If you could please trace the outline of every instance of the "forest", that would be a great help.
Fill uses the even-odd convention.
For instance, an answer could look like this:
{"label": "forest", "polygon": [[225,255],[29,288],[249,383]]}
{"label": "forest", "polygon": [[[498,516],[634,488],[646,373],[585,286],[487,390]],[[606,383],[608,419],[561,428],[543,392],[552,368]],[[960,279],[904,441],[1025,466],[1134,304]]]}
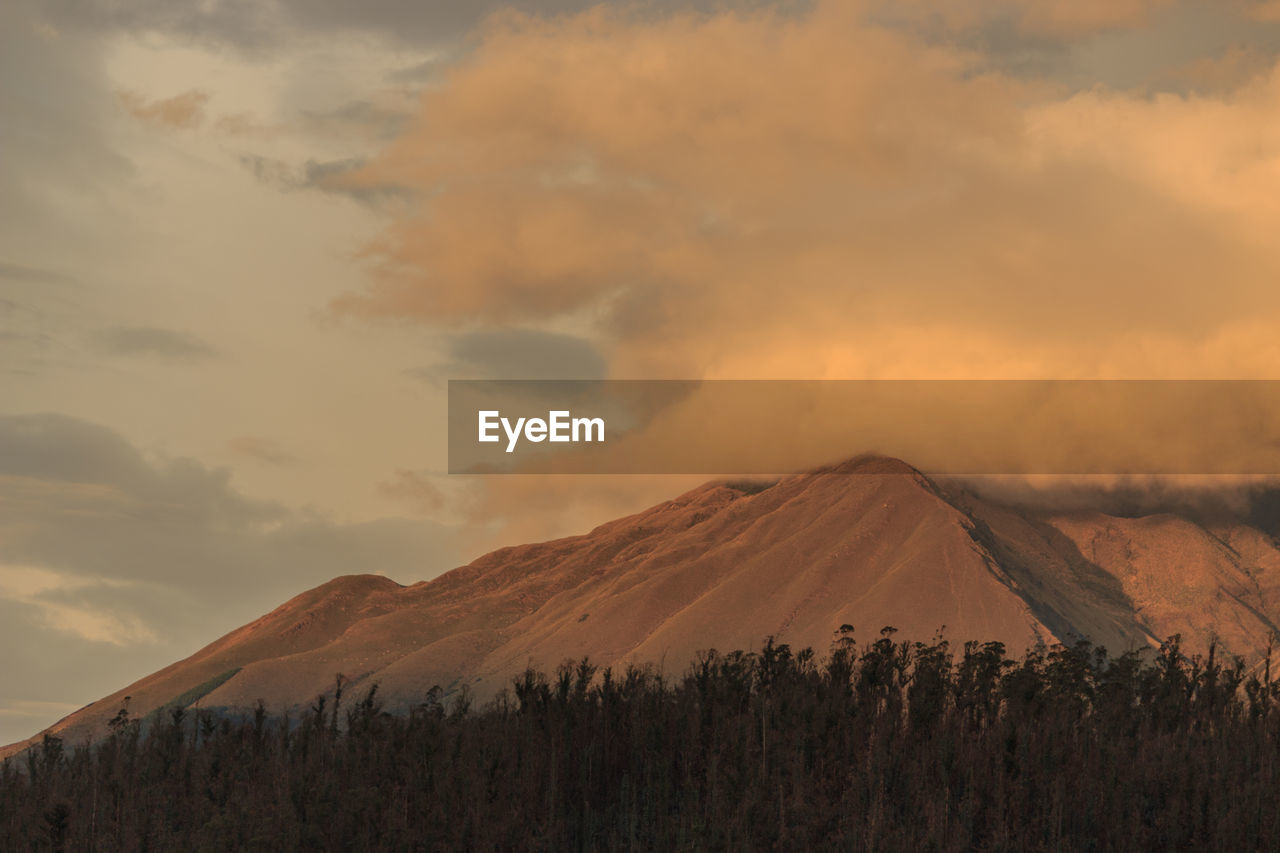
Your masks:
{"label": "forest", "polygon": [[69,851],[838,850],[894,851],[1033,850],[1280,850],[1280,696],[1267,661],[1252,669],[1211,649],[1204,655],[1185,655],[1176,636],[1151,653],[1111,656],[1086,642],[1036,648],[1013,660],[1000,643],[900,642],[888,627],[873,642],[855,643],[852,627],[843,626],[824,655],[767,640],[757,652],[703,653],[678,677],[649,668],[599,669],[586,660],[563,664],[553,675],[527,671],[492,701],[477,707],[463,689],[445,697],[439,687],[424,688],[422,701],[404,713],[387,713],[374,686],[344,689],[343,679],[305,711],[275,716],[262,706],[244,715],[175,706],[141,721],[122,708],[102,740],[72,745],[52,736],[0,767],[0,849]]}

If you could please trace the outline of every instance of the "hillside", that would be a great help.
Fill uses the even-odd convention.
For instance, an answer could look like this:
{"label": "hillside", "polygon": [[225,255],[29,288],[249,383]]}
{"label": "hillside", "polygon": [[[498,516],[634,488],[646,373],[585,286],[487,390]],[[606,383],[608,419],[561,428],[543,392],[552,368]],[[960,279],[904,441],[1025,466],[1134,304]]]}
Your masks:
{"label": "hillside", "polygon": [[529,665],[552,671],[562,661],[587,655],[600,666],[649,661],[679,674],[699,649],[757,648],[764,637],[825,652],[840,624],[854,624],[858,641],[873,640],[885,624],[899,628],[898,639],[1001,640],[1014,655],[1031,645],[1086,637],[1118,654],[1181,632],[1188,650],[1202,650],[1216,636],[1227,651],[1257,661],[1280,617],[1280,552],[1272,538],[1244,524],[1206,527],[1172,514],[1126,519],[1096,513],[1046,514],[1002,506],[953,486],[941,487],[902,461],[867,456],[770,484],[708,484],[637,514],[607,523],[584,535],[495,551],[431,581],[405,586],[371,574],[342,577],[310,590],[190,656],[72,714],[51,729],[69,740],[100,736],[127,696],[135,717],[169,704],[248,708],[263,700],[270,711],[302,707],[332,688],[338,672],[357,690],[375,681],[391,709],[420,701],[432,684],[451,692],[465,684],[480,701],[494,695]]}

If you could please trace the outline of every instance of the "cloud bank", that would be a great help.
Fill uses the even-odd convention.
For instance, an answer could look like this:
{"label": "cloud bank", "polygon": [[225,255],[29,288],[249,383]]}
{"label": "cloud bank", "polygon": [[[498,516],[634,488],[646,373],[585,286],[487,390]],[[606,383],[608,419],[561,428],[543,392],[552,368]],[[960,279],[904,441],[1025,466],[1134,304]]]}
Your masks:
{"label": "cloud bank", "polygon": [[[9,676],[0,688],[0,711],[8,701],[40,696],[50,701],[105,692],[188,654],[215,637],[258,616],[265,608],[340,574],[383,573],[404,583],[431,577],[460,562],[451,529],[430,521],[389,518],[345,525],[315,514],[244,497],[233,487],[227,470],[211,469],[189,459],[152,460],[107,427],[60,415],[0,416],[0,650],[0,668]],[[12,721],[0,714],[0,741],[29,736],[27,717],[15,711]]]}
{"label": "cloud bank", "polygon": [[367,248],[376,281],[335,303],[341,312],[455,325],[536,323],[588,315],[614,347],[613,376],[939,376],[1086,376],[1273,375],[1279,360],[1269,330],[1280,309],[1273,283],[1280,263],[1270,235],[1277,225],[1273,103],[1280,86],[1274,67],[1247,85],[1221,94],[1148,95],[1103,89],[1075,93],[1048,80],[1019,78],[992,68],[981,53],[935,43],[905,29],[879,25],[860,7],[824,2],[800,16],[770,10],[639,18],[605,8],[554,20],[510,15],[491,22],[475,50],[424,96],[416,123],[348,181],[409,186],[424,201]]}

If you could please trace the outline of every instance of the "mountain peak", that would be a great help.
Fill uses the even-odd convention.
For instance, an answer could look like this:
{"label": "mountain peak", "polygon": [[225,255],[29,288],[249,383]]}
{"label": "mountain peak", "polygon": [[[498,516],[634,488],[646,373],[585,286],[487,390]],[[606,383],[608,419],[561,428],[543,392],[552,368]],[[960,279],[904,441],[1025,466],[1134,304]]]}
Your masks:
{"label": "mountain peak", "polygon": [[909,475],[919,477],[925,477],[923,473],[911,465],[897,458],[875,454],[864,454],[849,458],[841,462],[815,469],[809,473],[813,475],[830,474],[878,475]]}

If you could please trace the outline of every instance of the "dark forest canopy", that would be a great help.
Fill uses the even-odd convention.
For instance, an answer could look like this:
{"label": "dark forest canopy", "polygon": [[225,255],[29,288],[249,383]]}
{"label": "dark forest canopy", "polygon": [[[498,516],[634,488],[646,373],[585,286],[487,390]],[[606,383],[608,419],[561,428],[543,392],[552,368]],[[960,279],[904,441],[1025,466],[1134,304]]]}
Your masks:
{"label": "dark forest canopy", "polygon": [[704,654],[678,679],[644,668],[600,672],[586,660],[562,666],[552,679],[530,670],[485,708],[473,709],[464,694],[443,703],[436,687],[406,716],[383,713],[374,687],[355,699],[321,697],[301,719],[272,718],[263,710],[240,720],[175,708],[145,729],[123,710],[102,742],[75,750],[53,737],[0,769],[0,850],[744,850],[759,849],[922,850],[1280,850],[1280,697],[1269,668],[1248,675],[1240,661],[1183,656],[1174,637],[1154,656],[1110,656],[1086,643],[1033,650],[1011,661],[1000,643],[968,643],[958,655],[945,643],[899,643],[888,628],[876,642],[858,646],[846,625],[826,658],[768,641],[758,653]]}

